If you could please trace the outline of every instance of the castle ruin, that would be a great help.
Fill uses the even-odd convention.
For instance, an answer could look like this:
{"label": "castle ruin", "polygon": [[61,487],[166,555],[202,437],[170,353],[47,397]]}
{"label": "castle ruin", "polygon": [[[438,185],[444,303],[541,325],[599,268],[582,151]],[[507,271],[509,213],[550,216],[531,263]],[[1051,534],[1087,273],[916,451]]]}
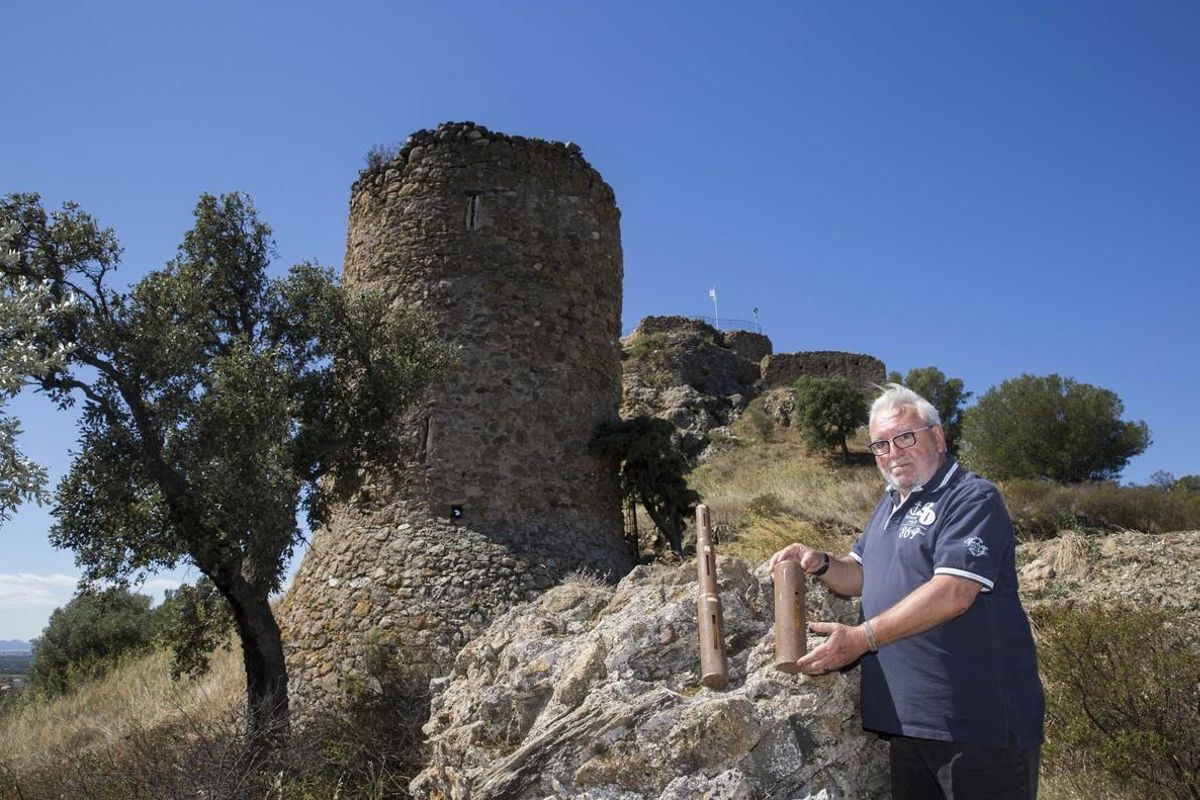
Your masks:
{"label": "castle ruin", "polygon": [[357,670],[363,643],[373,636],[399,642],[409,663],[431,675],[445,671],[456,652],[496,614],[581,570],[619,578],[632,564],[624,544],[616,468],[589,454],[588,444],[598,424],[617,419],[621,374],[619,343],[623,269],[618,210],[613,191],[583,158],[578,146],[499,134],[472,123],[448,124],[412,135],[393,161],[365,171],[353,186],[343,281],[351,288],[378,290],[394,302],[417,306],[434,317],[442,334],[458,349],[451,375],[397,423],[403,456],[397,470],[367,476],[357,498],[335,510],[328,525],[316,533],[282,608],[293,695],[301,706],[336,690],[339,680]]}

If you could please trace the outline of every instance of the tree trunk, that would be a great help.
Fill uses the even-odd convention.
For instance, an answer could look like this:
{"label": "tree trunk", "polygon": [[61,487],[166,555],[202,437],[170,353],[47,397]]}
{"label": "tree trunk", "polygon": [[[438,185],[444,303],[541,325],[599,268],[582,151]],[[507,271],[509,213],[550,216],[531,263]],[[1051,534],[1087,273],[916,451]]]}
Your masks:
{"label": "tree trunk", "polygon": [[643,502],[643,506],[674,552],[681,557],[683,556],[681,536],[680,532],[667,515],[662,513],[651,504]]}
{"label": "tree trunk", "polygon": [[267,597],[242,582],[229,593],[222,590],[230,604],[241,643],[247,686],[248,716],[251,736],[259,744],[269,749],[283,742],[289,734],[289,707],[288,684],[281,633]]}

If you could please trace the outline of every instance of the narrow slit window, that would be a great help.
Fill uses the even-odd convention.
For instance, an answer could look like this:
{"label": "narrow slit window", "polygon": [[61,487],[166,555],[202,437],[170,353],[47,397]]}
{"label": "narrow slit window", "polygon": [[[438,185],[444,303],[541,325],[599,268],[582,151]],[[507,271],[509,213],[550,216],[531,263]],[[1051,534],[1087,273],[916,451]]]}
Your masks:
{"label": "narrow slit window", "polygon": [[432,443],[433,427],[431,417],[425,417],[421,439],[421,444],[419,456],[419,463],[426,464]]}
{"label": "narrow slit window", "polygon": [[478,194],[469,194],[467,203],[466,214],[466,224],[467,230],[471,231],[479,229],[481,225],[481,196]]}

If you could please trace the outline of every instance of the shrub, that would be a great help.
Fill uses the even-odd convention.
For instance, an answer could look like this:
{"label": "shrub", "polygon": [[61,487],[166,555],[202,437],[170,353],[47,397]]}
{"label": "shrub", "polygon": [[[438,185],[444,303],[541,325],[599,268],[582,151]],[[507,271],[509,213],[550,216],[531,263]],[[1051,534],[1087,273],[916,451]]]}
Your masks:
{"label": "shrub", "polygon": [[961,430],[963,407],[973,393],[965,390],[963,381],[958,378],[948,378],[936,367],[911,368],[903,380],[898,372],[889,372],[888,381],[894,383],[900,383],[916,392],[930,402],[938,412],[943,430],[948,451],[952,454],[957,454]]}
{"label": "shrub", "polygon": [[693,517],[700,496],[688,486],[684,477],[690,466],[678,447],[675,427],[668,421],[646,416],[601,425],[590,443],[590,450],[594,455],[619,463],[622,493],[625,498],[640,503],[674,552],[682,556],[682,536],[685,519]]}
{"label": "shrub", "polygon": [[229,649],[234,625],[227,601],[221,596],[212,582],[202,577],[195,585],[184,584],[174,591],[169,591],[155,615],[155,642],[171,650],[173,657],[171,668],[172,679],[177,680],[186,676],[195,677],[207,673],[211,654],[219,648]]}
{"label": "shrub", "polygon": [[1095,796],[1113,787],[1140,797],[1160,797],[1193,800],[1200,798],[1200,703],[1200,644],[1194,626],[1180,624],[1173,613],[1153,608],[1111,608],[1095,605],[1082,609],[1060,608],[1043,610],[1037,617],[1040,662],[1047,695],[1047,738],[1044,753],[1047,769],[1069,782],[1085,796]]}
{"label": "shrub", "polygon": [[840,447],[844,459],[848,461],[850,457],[847,440],[857,429],[868,422],[868,406],[862,391],[847,379],[841,376],[827,377],[802,376],[795,384],[796,396],[793,418],[797,421],[807,446],[813,451]]}
{"label": "shrub", "polygon": [[1065,528],[1090,528],[1104,530],[1130,529],[1150,533],[1200,529],[1200,493],[1181,491],[1164,492],[1150,486],[1119,486],[1110,482],[1097,482],[1065,485],[1047,481],[1017,479],[1002,482],[1001,489],[1016,531],[1022,538],[1050,536]]}
{"label": "shrub", "polygon": [[394,160],[400,151],[400,144],[375,144],[368,150],[364,157],[366,166],[363,172],[372,172],[381,169]]}
{"label": "shrub", "polygon": [[428,675],[413,665],[415,655],[398,644],[370,636],[363,646],[362,673],[342,684],[342,703],[312,721],[302,734],[302,748],[313,752],[307,759],[308,771],[296,770],[290,782],[294,788],[304,787],[312,797],[330,796],[319,791],[323,787],[337,787],[340,796],[370,798],[407,798],[407,785],[425,763],[427,752],[422,726],[428,720],[431,696]]}
{"label": "shrub", "polygon": [[150,609],[151,597],[132,593],[124,589],[112,589],[101,592],[84,591],[78,594],[65,606],[55,610],[41,636],[33,641],[33,656],[28,675],[30,689],[44,696],[52,696],[70,691],[82,682],[103,675],[125,656],[147,650],[152,642],[154,614]]}
{"label": "shrub", "polygon": [[962,459],[967,466],[994,480],[1013,478],[1044,478],[1064,482],[1116,479],[1130,458],[1144,451],[1150,443],[1150,431],[1144,422],[1122,421],[1123,403],[1114,392],[1053,374],[1045,376],[1022,375],[990,389],[962,417]]}

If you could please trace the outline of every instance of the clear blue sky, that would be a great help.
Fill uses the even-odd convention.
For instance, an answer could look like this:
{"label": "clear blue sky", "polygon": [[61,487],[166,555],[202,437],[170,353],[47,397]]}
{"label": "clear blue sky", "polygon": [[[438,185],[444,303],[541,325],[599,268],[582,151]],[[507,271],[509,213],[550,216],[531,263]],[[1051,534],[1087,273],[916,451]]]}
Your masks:
{"label": "clear blue sky", "polygon": [[[1010,376],[1056,372],[1117,391],[1130,418],[1148,422],[1155,442],[1123,475],[1142,483],[1156,470],[1200,474],[1193,406],[1200,393],[1200,89],[1200,4],[1197,0],[787,3],[638,2],[96,3],[7,3],[0,60],[0,191],[38,191],[51,206],[72,198],[120,235],[126,253],[119,276],[131,281],[173,256],[200,192],[246,191],[275,230],[282,269],[305,258],[341,264],[350,186],[369,148],[446,120],[471,120],[508,133],[575,141],[613,187],[623,214],[626,330],[645,314],[712,314],[708,288],[717,286],[722,316],[748,318],[755,306],[777,350],[832,349],[872,353],[894,370],[934,364],[978,394]],[[47,512],[33,507],[0,529],[0,638],[34,636],[73,587],[73,557],[47,546]],[[26,420],[25,450],[62,475],[74,437],[73,425],[38,398],[23,398],[12,408]]]}

